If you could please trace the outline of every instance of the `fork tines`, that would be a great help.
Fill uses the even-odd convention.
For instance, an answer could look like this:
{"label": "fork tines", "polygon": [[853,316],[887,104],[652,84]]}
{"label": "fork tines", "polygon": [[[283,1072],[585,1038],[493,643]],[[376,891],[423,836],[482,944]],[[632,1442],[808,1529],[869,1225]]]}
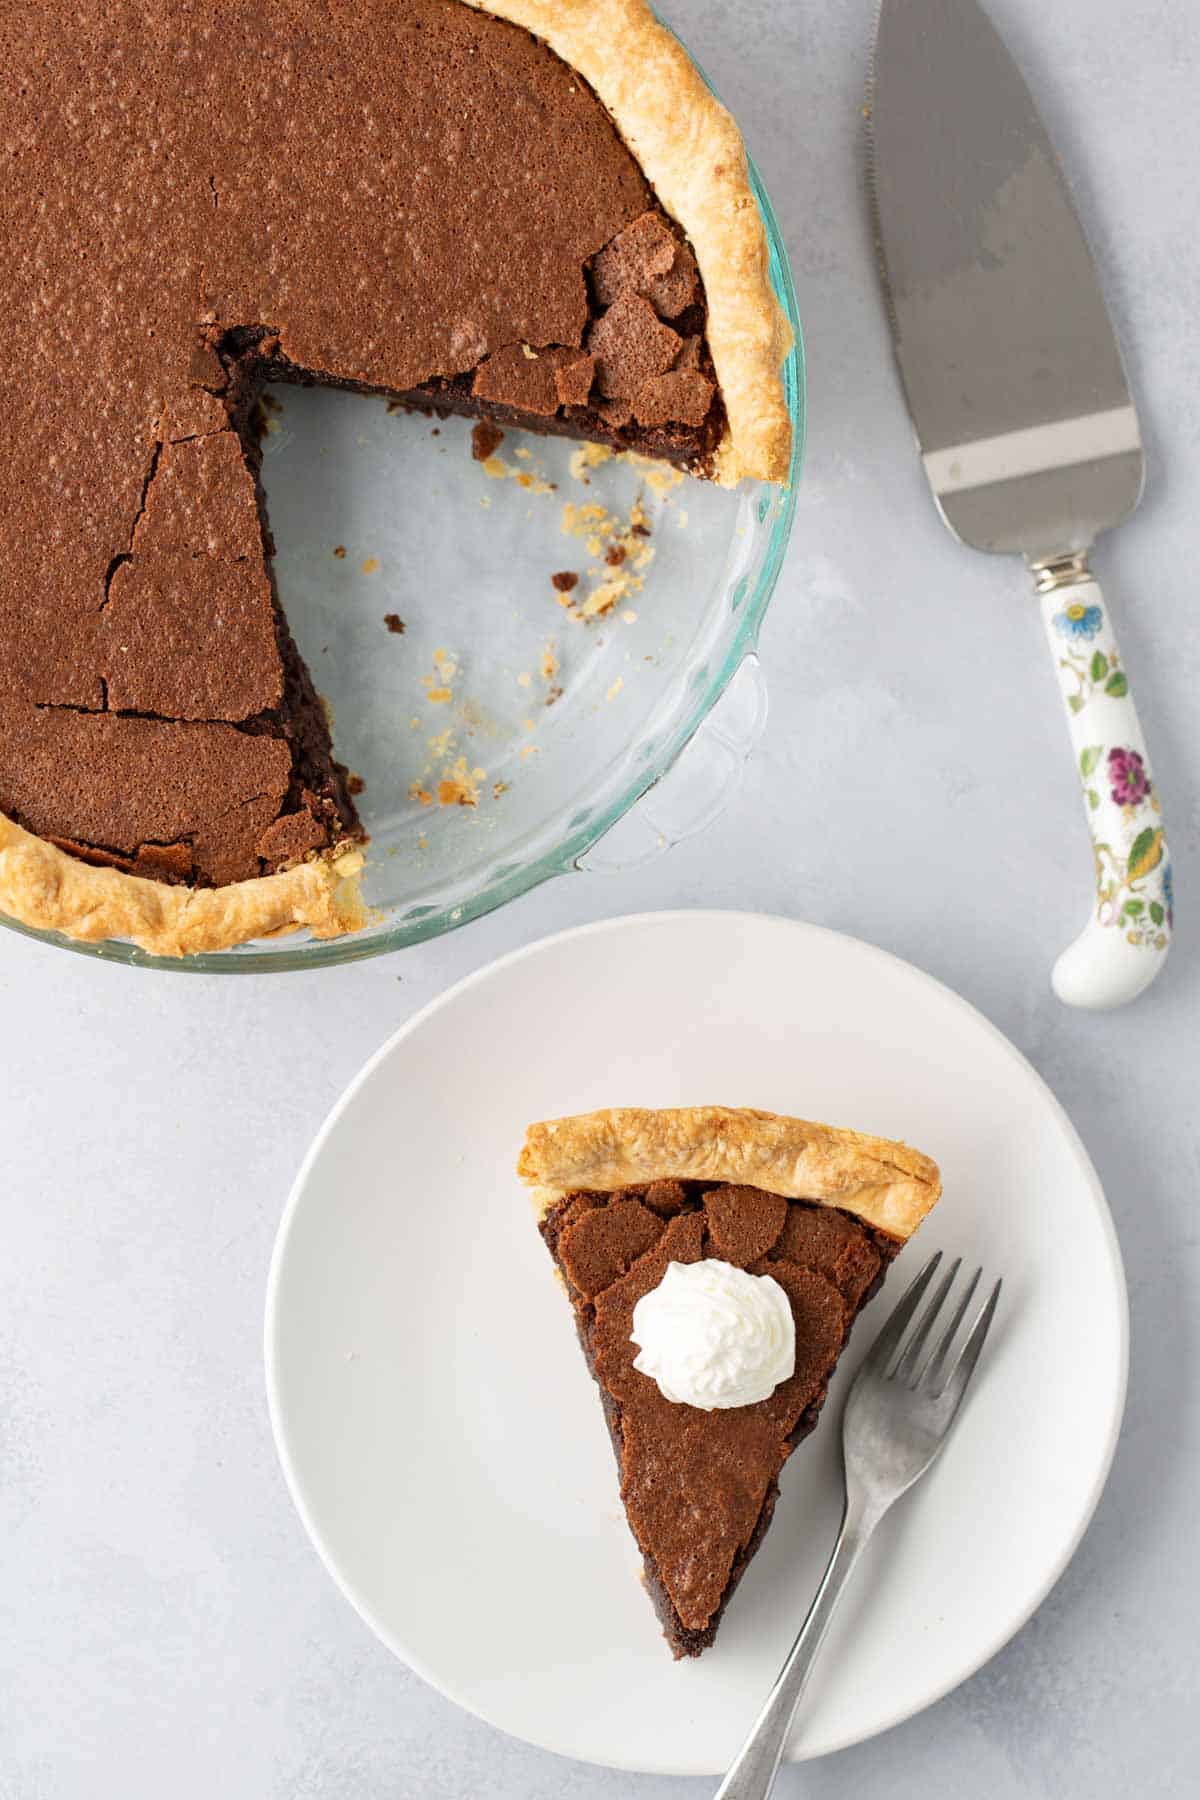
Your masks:
{"label": "fork tines", "polygon": [[913,1326],[914,1319],[943,1257],[940,1251],[934,1254],[909,1286],[867,1357],[878,1374],[935,1397],[953,1393],[959,1398],[974,1369],[995,1314],[1002,1283],[998,1278],[975,1318],[956,1357],[946,1374],[950,1353],[982,1277],[982,1269],[977,1267],[958,1299],[934,1348],[926,1355],[926,1346],[958,1277],[963,1259],[955,1258]]}

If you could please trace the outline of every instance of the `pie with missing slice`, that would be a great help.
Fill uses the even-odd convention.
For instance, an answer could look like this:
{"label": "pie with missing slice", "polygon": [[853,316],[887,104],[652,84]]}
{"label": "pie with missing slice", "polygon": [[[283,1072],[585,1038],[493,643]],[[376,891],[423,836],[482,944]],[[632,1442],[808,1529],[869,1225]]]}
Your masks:
{"label": "pie with missing slice", "polygon": [[361,826],[318,694],[293,640],[272,574],[273,545],[259,487],[261,390],[266,381],[317,382],[640,452],[723,482],[786,478],[791,434],[780,369],[790,338],[769,282],[766,239],[737,129],[645,0],[75,0],[28,0],[0,17],[0,113],[5,479],[0,488],[0,912],[86,940],[123,936],[165,956],[208,950],[303,926],[328,937],[360,925]]}
{"label": "pie with missing slice", "polygon": [[660,1111],[618,1109],[535,1124],[528,1131],[518,1171],[533,1190],[542,1233],[570,1298],[584,1354],[597,1383],[618,1463],[627,1518],[643,1558],[646,1584],[674,1656],[696,1656],[712,1643],[724,1609],[773,1516],[781,1468],[796,1445],[815,1427],[831,1377],[858,1313],[878,1289],[893,1258],[940,1197],[940,1172],[929,1158],[901,1143],[760,1111],[700,1107]]}

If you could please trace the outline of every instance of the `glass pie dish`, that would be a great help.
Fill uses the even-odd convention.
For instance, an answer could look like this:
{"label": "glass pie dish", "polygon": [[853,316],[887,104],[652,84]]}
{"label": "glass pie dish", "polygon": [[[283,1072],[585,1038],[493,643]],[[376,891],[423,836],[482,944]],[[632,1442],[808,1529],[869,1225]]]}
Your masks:
{"label": "glass pie dish", "polygon": [[360,932],[324,942],[299,932],[179,960],[156,958],[126,942],[83,943],[0,919],[0,923],[70,949],[129,964],[194,972],[287,970],[347,962],[422,942],[489,912],[556,874],[636,863],[707,824],[729,797],[765,718],[765,694],[754,646],[788,544],[804,430],[803,358],[794,291],[777,223],[756,171],[750,173],[768,231],[772,282],[796,340],[783,371],[794,442],[787,485],[744,484],[734,493],[650,463],[510,430],[485,461],[473,456],[471,423],[407,413],[380,400],[318,387],[269,390],[263,474],[279,592],[298,645],[333,716],[335,752],[363,781],[357,804],[370,840],[363,886],[370,921]]}

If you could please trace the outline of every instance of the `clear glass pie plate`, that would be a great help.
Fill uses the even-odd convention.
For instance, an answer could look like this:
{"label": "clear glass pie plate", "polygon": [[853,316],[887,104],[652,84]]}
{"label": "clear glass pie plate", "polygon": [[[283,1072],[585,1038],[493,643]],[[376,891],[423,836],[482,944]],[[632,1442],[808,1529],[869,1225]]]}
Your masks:
{"label": "clear glass pie plate", "polygon": [[[83,944],[49,933],[47,941],[114,961],[194,972],[286,970],[341,963],[416,944],[489,912],[554,875],[639,861],[708,822],[731,792],[764,718],[765,697],[754,646],[788,544],[804,430],[803,357],[793,286],[776,219],[755,173],[755,191],[769,232],[772,280],[796,338],[784,372],[795,445],[786,487],[746,484],[733,494],[655,465],[613,458],[594,463],[572,443],[509,432],[489,463],[473,459],[470,423],[391,411],[383,401],[324,389],[279,388],[271,395],[263,474],[281,598],[301,650],[333,715],[336,752],[365,782],[358,803],[370,840],[363,886],[371,921],[360,933],[322,942],[302,932],[177,961],[152,957],[123,941]],[[575,573],[577,586],[562,592],[550,578]]]}

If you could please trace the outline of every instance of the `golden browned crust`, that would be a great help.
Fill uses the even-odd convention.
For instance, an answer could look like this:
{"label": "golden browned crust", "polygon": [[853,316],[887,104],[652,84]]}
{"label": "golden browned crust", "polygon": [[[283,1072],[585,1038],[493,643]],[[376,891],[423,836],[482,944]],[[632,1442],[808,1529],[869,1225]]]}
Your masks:
{"label": "golden browned crust", "polygon": [[126,938],[154,955],[174,957],[226,948],[250,939],[307,927],[318,937],[327,938],[360,928],[367,918],[357,885],[364,858],[359,850],[345,846],[333,858],[311,861],[272,875],[208,890],[172,886],[79,861],[0,814],[0,911],[35,929],[63,932],[83,941]]}
{"label": "golden browned crust", "polygon": [[666,1179],[710,1181],[754,1186],[786,1197],[836,1205],[900,1241],[908,1239],[937,1201],[942,1188],[936,1163],[901,1143],[827,1125],[750,1109],[705,1106],[662,1110],[618,1108],[530,1125],[518,1165],[519,1175],[533,1188],[540,1211],[571,1190],[609,1191]]}
{"label": "golden browned crust", "polygon": [[654,17],[645,0],[465,0],[469,4],[528,29],[581,74],[602,101],[663,206],[689,236],[705,285],[708,342],[728,418],[727,433],[717,452],[716,477],[727,486],[746,476],[781,482],[788,473],[792,433],[780,371],[792,337],[770,283],[766,231],[750,186],[744,144],[734,120],[713,96],[682,46]]}

